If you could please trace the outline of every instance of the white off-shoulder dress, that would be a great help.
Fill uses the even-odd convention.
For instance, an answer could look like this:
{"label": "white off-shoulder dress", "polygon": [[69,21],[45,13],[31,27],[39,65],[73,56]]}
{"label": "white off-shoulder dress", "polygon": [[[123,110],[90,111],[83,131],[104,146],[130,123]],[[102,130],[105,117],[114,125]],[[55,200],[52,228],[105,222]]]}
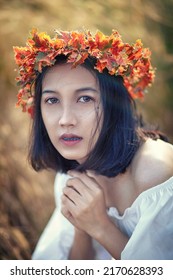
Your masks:
{"label": "white off-shoulder dress", "polygon": [[[126,209],[123,215],[119,215],[117,209],[112,207],[108,209],[108,214],[112,220],[129,238],[129,240],[121,254],[121,260],[173,260],[173,177],[172,177],[161,184],[156,186],[141,193],[130,207]],[[73,242],[74,234],[74,227],[61,213],[61,199],[62,190],[65,185],[68,176],[64,174],[57,174],[55,181],[55,198],[57,207],[54,212],[42,234],[32,256],[32,259],[37,260],[64,260],[68,259],[69,252]],[[95,259],[113,259],[111,256],[97,241],[93,240],[93,245],[95,249],[96,253]]]}

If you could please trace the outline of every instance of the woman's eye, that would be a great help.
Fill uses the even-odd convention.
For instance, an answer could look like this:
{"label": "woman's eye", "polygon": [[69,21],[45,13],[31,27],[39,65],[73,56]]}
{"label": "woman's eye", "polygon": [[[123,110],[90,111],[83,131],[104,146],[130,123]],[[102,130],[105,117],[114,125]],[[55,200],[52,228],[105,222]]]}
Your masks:
{"label": "woman's eye", "polygon": [[55,104],[59,102],[60,101],[56,98],[52,97],[53,98],[49,98],[45,100],[45,103],[51,104]]}
{"label": "woman's eye", "polygon": [[81,102],[86,103],[92,101],[94,101],[92,100],[94,99],[89,96],[84,96],[80,97],[78,101]]}

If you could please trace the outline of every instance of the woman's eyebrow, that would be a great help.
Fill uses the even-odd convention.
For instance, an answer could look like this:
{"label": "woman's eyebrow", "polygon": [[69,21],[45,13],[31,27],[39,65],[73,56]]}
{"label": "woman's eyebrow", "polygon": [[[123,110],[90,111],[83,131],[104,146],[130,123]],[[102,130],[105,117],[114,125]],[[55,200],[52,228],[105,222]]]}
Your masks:
{"label": "woman's eyebrow", "polygon": [[44,90],[43,89],[42,94],[49,93],[58,93],[54,90],[53,90],[45,89],[47,90]]}
{"label": "woman's eyebrow", "polygon": [[85,88],[80,88],[74,91],[77,93],[82,92],[90,91],[98,93],[98,90],[92,87],[83,87]]}

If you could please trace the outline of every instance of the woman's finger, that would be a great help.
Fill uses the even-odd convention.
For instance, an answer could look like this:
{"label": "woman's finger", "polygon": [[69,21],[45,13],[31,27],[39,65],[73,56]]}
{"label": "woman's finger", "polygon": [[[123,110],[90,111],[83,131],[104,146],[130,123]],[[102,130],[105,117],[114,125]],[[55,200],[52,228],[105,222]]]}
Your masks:
{"label": "woman's finger", "polygon": [[[77,177],[73,177],[69,179],[68,178],[66,185],[68,187],[72,189],[80,196],[79,199],[84,198],[84,197],[89,199],[90,195],[91,197],[91,192],[89,187],[85,184],[84,180],[82,180],[82,178]],[[65,190],[68,192],[71,192],[67,190]]]}
{"label": "woman's finger", "polygon": [[94,177],[89,176],[88,174],[83,172],[83,173],[75,171],[71,171],[70,170],[69,175],[75,177],[73,178],[77,178],[80,179],[82,183],[84,183],[85,186],[89,188],[93,193],[94,190],[98,191],[96,190],[101,188],[100,187],[94,178]]}

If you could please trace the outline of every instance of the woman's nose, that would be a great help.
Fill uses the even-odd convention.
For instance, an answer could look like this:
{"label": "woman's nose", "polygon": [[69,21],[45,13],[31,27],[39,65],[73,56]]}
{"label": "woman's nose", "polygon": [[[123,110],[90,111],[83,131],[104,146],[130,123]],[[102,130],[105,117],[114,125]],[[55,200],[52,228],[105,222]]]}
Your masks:
{"label": "woman's nose", "polygon": [[62,126],[75,126],[77,122],[76,114],[75,113],[72,109],[73,108],[68,107],[70,108],[64,108],[61,113],[59,120],[59,125]]}

